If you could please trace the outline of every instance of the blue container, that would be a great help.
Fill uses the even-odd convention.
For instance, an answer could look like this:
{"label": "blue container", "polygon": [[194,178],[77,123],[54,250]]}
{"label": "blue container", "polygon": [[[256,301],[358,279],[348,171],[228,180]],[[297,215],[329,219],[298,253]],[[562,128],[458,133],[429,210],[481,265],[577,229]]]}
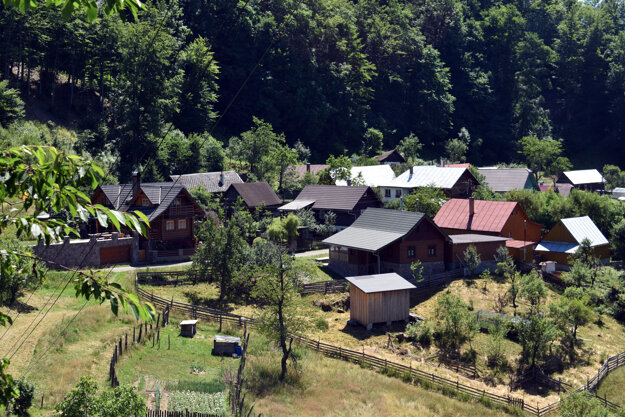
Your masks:
{"label": "blue container", "polygon": [[236,355],[241,356],[242,354],[242,347],[240,346],[235,346],[235,354],[238,354]]}

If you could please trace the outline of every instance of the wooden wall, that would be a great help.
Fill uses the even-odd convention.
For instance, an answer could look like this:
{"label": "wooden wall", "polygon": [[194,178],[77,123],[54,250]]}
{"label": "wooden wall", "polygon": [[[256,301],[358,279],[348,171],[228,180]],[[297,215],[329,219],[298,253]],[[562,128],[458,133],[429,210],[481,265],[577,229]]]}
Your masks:
{"label": "wooden wall", "polygon": [[384,292],[372,293],[367,294],[363,292],[354,285],[350,285],[350,318],[364,325],[376,323],[383,323],[408,319],[410,306],[410,290],[404,290]]}
{"label": "wooden wall", "polygon": [[508,220],[502,229],[501,236],[512,238],[518,240],[524,240],[524,220],[526,220],[526,225],[525,240],[536,242],[540,241],[542,233],[542,225],[532,222],[526,214],[517,203],[517,206]]}

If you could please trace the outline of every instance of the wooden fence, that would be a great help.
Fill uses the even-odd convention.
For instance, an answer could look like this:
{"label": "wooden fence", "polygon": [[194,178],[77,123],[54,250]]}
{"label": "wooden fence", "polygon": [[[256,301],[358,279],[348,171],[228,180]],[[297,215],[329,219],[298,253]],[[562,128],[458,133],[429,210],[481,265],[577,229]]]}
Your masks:
{"label": "wooden fence", "polygon": [[[162,286],[171,285],[191,285],[208,281],[205,279],[201,279],[198,274],[191,271],[170,271],[156,272],[149,271],[136,273],[136,282],[140,285]],[[349,282],[343,278],[336,280],[324,281],[301,284],[299,288],[300,295],[307,295],[317,293],[327,294],[347,291]],[[450,281],[458,278],[462,276],[462,270],[454,270],[441,273],[428,275],[420,282],[416,284],[415,292],[423,291],[447,285]]]}
{"label": "wooden fence", "polygon": [[[516,407],[528,413],[541,417],[558,409],[560,405],[561,399],[543,407],[529,405],[522,397],[504,396],[476,388],[460,383],[459,379],[453,380],[415,368],[410,364],[409,366],[384,359],[368,354],[321,342],[300,335],[291,335],[294,341],[313,349],[328,357],[347,361],[379,371],[406,379],[413,383],[429,383],[443,388],[452,389],[478,399],[484,398],[499,404]],[[221,323],[228,322],[241,326],[258,324],[258,319],[237,315],[219,310],[178,302],[160,297],[141,289],[136,280],[136,291],[140,297],[150,302],[157,308],[164,309],[168,307],[168,311],[177,311],[188,316]],[[571,392],[586,392],[587,395],[599,398],[609,409],[616,410],[619,406],[593,393],[603,377],[613,370],[625,364],[625,351],[612,357],[608,358],[593,378],[589,378],[586,384]],[[561,390],[566,385],[570,386],[559,381]]]}
{"label": "wooden fence", "polygon": [[223,415],[211,414],[192,412],[184,411],[180,411],[154,410],[148,409],[147,412],[146,417],[223,417]]}
{"label": "wooden fence", "polygon": [[[113,388],[119,386],[116,370],[116,365],[119,361],[121,356],[131,347],[142,342],[143,341],[151,339],[154,345],[159,338],[160,340],[160,312],[157,317],[156,330],[156,338],[153,329],[153,325],[146,322],[132,329],[132,337],[129,341],[128,333],[125,333],[124,336],[114,341],[114,350],[111,358],[109,372],[109,380]],[[165,317],[168,321],[169,314],[169,310],[167,307],[163,312],[163,319],[162,323],[163,327],[167,324]]]}

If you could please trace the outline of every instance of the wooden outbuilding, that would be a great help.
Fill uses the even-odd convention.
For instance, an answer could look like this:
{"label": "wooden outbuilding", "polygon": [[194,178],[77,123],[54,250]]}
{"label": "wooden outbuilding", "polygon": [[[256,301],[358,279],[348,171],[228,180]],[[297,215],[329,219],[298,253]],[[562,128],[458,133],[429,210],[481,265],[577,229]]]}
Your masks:
{"label": "wooden outbuilding", "polygon": [[183,320],[180,324],[180,335],[186,337],[190,337],[192,338],[197,332],[197,326],[198,320],[193,319],[195,320]]}
{"label": "wooden outbuilding", "polygon": [[396,273],[380,274],[349,277],[346,278],[350,284],[350,319],[366,326],[369,331],[375,323],[385,323],[389,325],[394,321],[408,321],[410,309],[410,292],[415,286]]}
{"label": "wooden outbuilding", "polygon": [[240,345],[241,339],[238,337],[219,335],[215,335],[214,340],[213,355],[227,355],[229,356],[235,354],[241,355],[241,349]]}

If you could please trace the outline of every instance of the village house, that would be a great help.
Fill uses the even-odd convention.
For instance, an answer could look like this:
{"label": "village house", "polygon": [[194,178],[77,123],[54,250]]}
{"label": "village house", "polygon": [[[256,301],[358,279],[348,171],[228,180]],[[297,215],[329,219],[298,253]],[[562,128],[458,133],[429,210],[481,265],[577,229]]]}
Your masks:
{"label": "village house", "polygon": [[446,196],[452,198],[462,198],[471,196],[475,188],[479,185],[479,181],[475,177],[468,168],[450,167],[426,166],[414,166],[397,177],[392,180],[380,185],[383,201],[386,202],[401,198],[402,196],[410,194],[415,189],[431,186],[437,188],[442,189]]}
{"label": "village house", "polygon": [[595,256],[604,263],[608,262],[610,255],[610,245],[607,239],[588,216],[569,218],[560,220],[544,237],[542,241],[537,245],[535,250],[537,255],[541,261],[551,261],[556,263],[556,266],[562,269],[567,269],[571,264],[570,258],[577,250],[584,239],[589,239]]}
{"label": "village house", "polygon": [[596,191],[605,189],[605,180],[602,174],[597,169],[589,169],[585,170],[564,171],[559,177],[556,182],[557,186],[561,184],[570,184],[571,187],[581,190],[588,191]]}
{"label": "village house", "polygon": [[381,164],[392,165],[399,164],[407,162],[400,153],[396,149],[392,149],[394,150],[387,151],[376,157],[376,160]]}
{"label": "village house", "polygon": [[200,186],[210,193],[221,195],[228,189],[231,184],[239,183],[243,183],[243,181],[235,171],[216,171],[218,172],[197,173],[178,175],[171,175],[170,177],[172,181],[184,187],[189,191],[190,191]]}
{"label": "village house", "polygon": [[328,212],[332,212],[336,215],[335,226],[336,230],[340,230],[352,225],[365,209],[372,207],[382,207],[383,205],[378,196],[370,187],[364,186],[351,186],[347,187],[332,185],[307,185],[298,195],[293,201],[278,208],[282,212],[287,212],[296,211],[302,209],[310,209],[314,214],[317,221],[321,223],[325,222],[325,216]]}
{"label": "village house", "polygon": [[35,253],[44,259],[53,261],[64,266],[94,266],[121,263],[133,263],[144,262],[148,263],[185,260],[194,254],[196,245],[193,229],[195,216],[204,216],[204,212],[184,187],[171,182],[141,183],[140,174],[134,172],[132,184],[98,186],[91,199],[94,204],[101,204],[106,207],[123,212],[139,211],[146,215],[150,224],[146,237],[130,233],[129,229],[123,228],[121,233],[113,232],[111,224],[104,229],[95,218],[91,219],[86,228],[87,238],[74,240],[67,239],[62,243],[45,246],[41,243],[35,247]]}
{"label": "village house", "polygon": [[270,212],[274,212],[283,203],[267,182],[257,182],[253,183],[234,183],[229,186],[223,196],[224,206],[231,210],[240,198],[244,207],[251,211],[261,208],[265,209]]}
{"label": "village house", "polygon": [[329,268],[344,276],[353,276],[395,272],[407,279],[412,279],[411,263],[418,260],[422,262],[424,275],[445,271],[444,254],[445,246],[449,241],[447,235],[441,230],[423,213],[376,208],[369,208],[349,227],[324,240],[323,243],[329,246]]}
{"label": "village house", "polygon": [[298,180],[303,179],[307,173],[313,175],[317,175],[321,172],[330,166],[326,164],[312,164],[308,163],[306,164],[300,164],[288,167],[287,169],[293,169],[295,172]]}
{"label": "village house", "polygon": [[470,245],[475,247],[477,252],[480,256],[481,262],[475,273],[479,273],[486,269],[493,270],[496,268],[495,254],[500,247],[506,247],[508,242],[513,240],[512,239],[499,236],[476,234],[468,233],[470,234],[456,234],[448,235],[450,239],[445,248],[445,261],[446,269],[451,270],[464,267],[464,254]]}
{"label": "village house", "polygon": [[[350,172],[351,176],[350,185],[354,185],[354,183],[358,181],[358,185],[362,185],[376,188],[391,181],[395,178],[395,173],[390,165],[373,165],[369,166],[356,166],[351,168]],[[337,180],[335,184],[339,186],[347,186],[349,181],[342,180]]]}
{"label": "village house", "polygon": [[504,243],[513,257],[519,260],[523,259],[527,262],[533,258],[533,248],[540,239],[542,232],[542,225],[534,222],[528,217],[521,205],[517,202],[491,201],[470,199],[451,199],[444,204],[434,218],[434,222],[449,235],[471,233],[511,238]]}
{"label": "village house", "polygon": [[485,167],[483,168],[478,168],[478,172],[485,177],[484,182],[495,192],[503,194],[508,191],[525,189],[530,190],[539,190],[537,182],[531,170],[527,168],[509,168]]}

